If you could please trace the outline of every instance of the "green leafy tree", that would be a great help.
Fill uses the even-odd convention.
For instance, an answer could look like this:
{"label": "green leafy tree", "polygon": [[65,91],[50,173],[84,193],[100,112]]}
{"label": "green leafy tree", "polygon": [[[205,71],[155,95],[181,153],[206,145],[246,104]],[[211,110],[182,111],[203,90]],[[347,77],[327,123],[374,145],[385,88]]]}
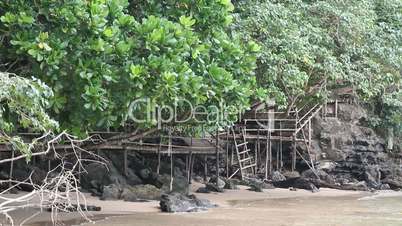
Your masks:
{"label": "green leafy tree", "polygon": [[[0,49],[4,57],[4,63],[14,62],[9,69],[24,76],[35,75],[51,87],[56,95],[51,100],[55,117],[61,124],[63,128],[68,128],[77,133],[95,128],[117,127],[126,122],[128,109],[133,100],[147,97],[154,106],[165,104],[174,105],[178,99],[187,99],[193,104],[202,104],[208,107],[223,100],[234,109],[240,110],[248,107],[257,85],[252,71],[255,67],[255,52],[259,50],[254,43],[244,43],[234,35],[228,34],[225,30],[230,23],[233,6],[229,1],[180,1],[173,3],[166,3],[158,1],[121,1],[101,0],[90,1],[78,0],[65,2],[45,0],[31,2],[27,1],[1,1],[0,6],[1,22],[0,26],[2,43]],[[134,112],[140,114],[147,110],[141,107]],[[146,122],[145,126],[152,126],[155,122]]]}
{"label": "green leafy tree", "polygon": [[397,0],[386,1],[382,0],[340,1],[292,1],[256,0],[247,2],[241,1],[236,2],[235,22],[232,28],[242,34],[243,38],[248,41],[255,41],[261,46],[262,50],[257,60],[258,64],[256,74],[259,85],[266,88],[271,98],[276,99],[278,103],[290,106],[314,95],[319,96],[325,96],[335,88],[340,87],[351,87],[364,103],[371,105],[372,118],[371,123],[378,128],[389,128],[397,134],[401,134],[402,123],[401,116],[402,109],[401,100],[402,40],[402,2]]}

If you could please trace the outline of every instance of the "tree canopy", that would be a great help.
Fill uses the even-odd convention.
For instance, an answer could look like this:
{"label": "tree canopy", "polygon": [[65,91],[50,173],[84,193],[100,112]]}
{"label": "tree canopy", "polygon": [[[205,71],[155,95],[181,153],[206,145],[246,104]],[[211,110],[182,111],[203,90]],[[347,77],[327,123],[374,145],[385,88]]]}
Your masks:
{"label": "tree canopy", "polygon": [[245,41],[253,40],[261,46],[262,50],[257,61],[258,66],[256,70],[258,85],[265,88],[271,96],[275,98],[278,103],[292,104],[309,96],[326,96],[332,89],[340,87],[352,87],[362,102],[369,103],[372,107],[373,118],[380,117],[378,121],[383,126],[392,126],[401,131],[401,110],[402,34],[401,30],[402,8],[402,2],[397,0],[385,1],[381,0],[343,1],[295,1],[255,0],[253,1],[238,1],[235,5],[235,22],[232,28],[241,33]]}
{"label": "tree canopy", "polygon": [[[254,100],[269,97],[284,106],[291,106],[309,97],[326,98],[333,89],[340,87],[352,87],[361,100],[370,106],[373,126],[390,127],[402,133],[402,93],[401,89],[402,55],[402,2],[398,0],[357,0],[335,1],[303,0],[257,0],[243,1],[217,0],[184,0],[170,1],[148,0],[80,0],[58,1],[51,0],[21,1],[0,1],[0,70],[18,74],[22,78],[34,78],[33,83],[41,81],[49,87],[54,95],[45,94],[50,106],[49,114],[64,128],[78,134],[101,128],[118,128],[129,122],[128,113],[132,100],[148,98],[152,106],[177,105],[181,114],[185,114],[189,109],[177,100],[185,99],[195,105],[202,105],[212,112],[211,107],[223,102],[234,112],[248,108]],[[135,115],[145,114],[145,106],[140,106],[133,111]],[[147,127],[156,126],[152,120],[138,126]],[[11,127],[3,122],[2,129]],[[2,111],[3,118],[8,114]]]}
{"label": "tree canopy", "polygon": [[[234,109],[243,109],[249,106],[251,97],[256,89],[256,82],[253,73],[255,66],[255,52],[259,49],[254,42],[241,42],[239,38],[225,31],[230,23],[233,6],[229,1],[186,1],[162,4],[157,1],[145,1],[141,3],[99,0],[93,1],[79,0],[63,2],[49,0],[33,1],[1,1],[0,6],[2,41],[0,49],[4,63],[11,62],[9,70],[25,77],[35,76],[50,86],[55,94],[51,102],[54,117],[60,122],[63,128],[67,128],[75,132],[80,132],[97,128],[117,127],[126,121],[128,108],[134,99],[149,98],[153,105],[169,104],[173,106],[178,99],[183,98],[195,104],[201,104],[207,107],[223,100]],[[140,108],[136,113],[141,114],[146,109]]]}

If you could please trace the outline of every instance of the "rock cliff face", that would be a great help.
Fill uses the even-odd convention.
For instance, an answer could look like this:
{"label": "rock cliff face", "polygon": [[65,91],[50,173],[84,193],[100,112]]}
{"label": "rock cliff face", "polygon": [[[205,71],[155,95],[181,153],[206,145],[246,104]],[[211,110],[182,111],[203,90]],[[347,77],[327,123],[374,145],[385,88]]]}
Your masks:
{"label": "rock cliff face", "polygon": [[[312,143],[312,155],[319,163],[319,168],[329,174],[334,180],[330,182],[347,189],[352,185],[358,185],[359,189],[367,187],[376,189],[397,188],[402,188],[402,174],[400,164],[400,160],[393,152],[386,150],[385,140],[380,137],[370,128],[366,126],[369,119],[364,109],[358,105],[346,104],[340,104],[338,118],[327,118],[325,119],[318,117],[313,121],[313,133],[314,139]],[[306,147],[298,147],[302,150]]]}

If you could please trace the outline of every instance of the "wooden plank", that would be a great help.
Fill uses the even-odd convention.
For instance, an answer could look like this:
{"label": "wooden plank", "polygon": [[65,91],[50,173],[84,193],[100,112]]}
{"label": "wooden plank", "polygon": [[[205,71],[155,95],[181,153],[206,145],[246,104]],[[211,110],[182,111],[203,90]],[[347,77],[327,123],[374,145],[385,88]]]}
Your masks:
{"label": "wooden plank", "polygon": [[237,144],[237,147],[240,147],[248,144],[248,142],[243,142],[245,143]]}
{"label": "wooden plank", "polygon": [[257,166],[256,165],[255,162],[254,164],[248,165],[243,167],[243,169],[247,169],[253,167]]}
{"label": "wooden plank", "polygon": [[251,157],[247,157],[249,158],[241,159],[240,162],[243,162],[251,160]]}

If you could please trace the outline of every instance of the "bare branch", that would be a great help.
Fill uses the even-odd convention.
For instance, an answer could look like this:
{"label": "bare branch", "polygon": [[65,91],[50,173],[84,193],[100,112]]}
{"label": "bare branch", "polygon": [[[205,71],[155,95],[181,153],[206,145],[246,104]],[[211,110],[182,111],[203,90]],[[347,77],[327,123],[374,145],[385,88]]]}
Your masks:
{"label": "bare branch", "polygon": [[[17,181],[12,179],[0,181],[0,183],[10,183],[14,185],[0,193],[0,214],[5,216],[11,225],[15,225],[15,221],[9,213],[19,209],[30,207],[40,209],[38,214],[47,211],[51,211],[51,219],[54,225],[60,221],[59,213],[77,211],[86,221],[91,221],[88,215],[86,198],[80,191],[79,173],[86,172],[84,166],[84,162],[95,162],[106,166],[105,160],[99,156],[82,148],[82,144],[91,140],[96,141],[92,136],[85,139],[80,139],[65,132],[55,135],[49,132],[44,135],[33,140],[29,145],[29,149],[33,151],[39,146],[44,143],[47,145],[45,151],[33,152],[31,156],[37,156],[51,154],[55,155],[55,160],[59,162],[57,166],[50,170],[41,184],[35,184],[32,179],[33,172],[23,181]],[[5,194],[17,187],[22,185],[27,185],[32,187],[32,191],[16,198],[8,198]],[[29,154],[21,154],[15,157],[1,160],[0,164],[11,162],[29,157]],[[61,142],[69,146],[68,151],[60,151],[55,147]],[[82,158],[83,154],[90,156],[90,158]],[[28,218],[22,222],[27,222],[32,218]]]}

